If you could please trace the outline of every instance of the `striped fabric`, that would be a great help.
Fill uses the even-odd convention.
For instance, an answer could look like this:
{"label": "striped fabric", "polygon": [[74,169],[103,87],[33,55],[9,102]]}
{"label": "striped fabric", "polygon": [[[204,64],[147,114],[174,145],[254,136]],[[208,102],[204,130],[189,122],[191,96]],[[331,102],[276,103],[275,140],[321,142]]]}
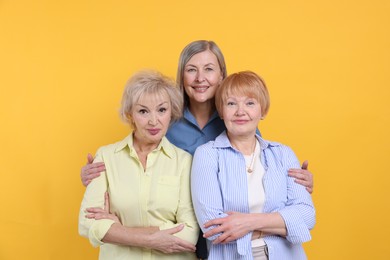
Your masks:
{"label": "striped fabric", "polygon": [[[269,259],[298,260],[307,258],[301,244],[311,239],[310,231],[315,223],[315,210],[310,195],[303,186],[295,183],[293,178],[287,176],[287,171],[291,168],[300,168],[300,164],[292,150],[288,147],[278,143],[266,141],[259,136],[257,136],[261,146],[260,158],[265,170],[263,181],[266,199],[265,198],[264,213],[279,212],[286,223],[288,237],[268,236],[264,238],[269,250]],[[203,232],[209,230],[203,228],[203,224],[209,220],[227,216],[224,212],[235,211],[245,213],[249,213],[246,169],[244,156],[232,147],[224,131],[217,139],[201,146],[196,150],[193,160],[191,178],[192,197],[196,215]],[[209,260],[252,259],[251,238],[251,233],[249,233],[236,241],[223,245],[211,245]],[[217,238],[218,234],[210,238],[211,241]]]}

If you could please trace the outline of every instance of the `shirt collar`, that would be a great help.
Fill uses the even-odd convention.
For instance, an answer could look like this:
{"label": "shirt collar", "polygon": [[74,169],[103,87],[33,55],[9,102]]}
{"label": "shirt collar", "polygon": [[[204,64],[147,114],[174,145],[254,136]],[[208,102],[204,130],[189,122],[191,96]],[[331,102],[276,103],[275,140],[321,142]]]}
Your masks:
{"label": "shirt collar", "polygon": [[[229,148],[227,147],[233,148],[227,135],[226,130],[225,130],[216,138],[214,143],[214,147],[219,148]],[[256,138],[257,138],[260,144],[261,150],[265,150],[265,149],[277,146],[280,146],[280,144],[276,142],[266,141],[268,140],[263,139],[260,135],[256,134]]]}
{"label": "shirt collar", "polygon": [[[174,147],[168,140],[165,136],[164,136],[159,144],[154,150],[155,151],[161,151],[167,156],[170,158],[173,158],[175,154]],[[131,154],[136,152],[133,145],[133,132],[131,132],[126,138],[121,141],[117,143],[117,148],[116,146],[115,152],[118,152],[124,149],[128,148],[130,153]]]}

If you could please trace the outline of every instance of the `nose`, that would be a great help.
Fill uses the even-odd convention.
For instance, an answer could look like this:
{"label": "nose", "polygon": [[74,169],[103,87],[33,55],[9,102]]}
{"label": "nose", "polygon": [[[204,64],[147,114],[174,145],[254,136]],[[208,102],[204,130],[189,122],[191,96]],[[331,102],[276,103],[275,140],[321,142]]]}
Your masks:
{"label": "nose", "polygon": [[156,117],[155,113],[151,113],[149,119],[148,124],[151,125],[156,125],[157,123],[157,115]]}
{"label": "nose", "polygon": [[237,109],[235,115],[237,116],[241,116],[245,114],[245,112],[243,108],[243,105],[239,103],[238,102]]}
{"label": "nose", "polygon": [[196,81],[199,82],[203,82],[205,79],[203,72],[199,70],[196,75]]}

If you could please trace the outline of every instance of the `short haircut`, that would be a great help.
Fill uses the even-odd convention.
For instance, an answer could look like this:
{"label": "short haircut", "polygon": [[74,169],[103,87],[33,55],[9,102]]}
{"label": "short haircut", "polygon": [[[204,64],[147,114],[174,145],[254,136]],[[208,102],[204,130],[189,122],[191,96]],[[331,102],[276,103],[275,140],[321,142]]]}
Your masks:
{"label": "short haircut", "polygon": [[265,83],[263,79],[255,73],[251,71],[244,71],[229,75],[226,79],[222,81],[222,82],[217,90],[215,99],[216,107],[219,114],[222,115],[222,108],[227,99],[229,95],[243,95],[254,98],[260,103],[262,116],[265,117],[268,112],[270,104],[270,99],[268,90]]}
{"label": "short haircut", "polygon": [[183,99],[180,90],[178,89],[174,80],[165,76],[159,72],[151,70],[144,70],[134,74],[128,81],[125,86],[122,98],[120,111],[120,115],[123,121],[130,124],[134,129],[134,125],[132,121],[131,115],[133,107],[135,104],[143,95],[148,94],[162,95],[167,94],[170,100],[171,110],[171,122],[178,120],[182,117],[183,105]]}
{"label": "short haircut", "polygon": [[227,74],[226,66],[224,57],[219,47],[212,41],[199,40],[190,43],[183,49],[180,55],[177,73],[177,83],[183,95],[184,105],[188,106],[189,102],[189,98],[184,89],[184,76],[185,66],[192,57],[196,54],[209,50],[216,56],[219,64],[220,70],[221,68],[222,79],[226,78]]}

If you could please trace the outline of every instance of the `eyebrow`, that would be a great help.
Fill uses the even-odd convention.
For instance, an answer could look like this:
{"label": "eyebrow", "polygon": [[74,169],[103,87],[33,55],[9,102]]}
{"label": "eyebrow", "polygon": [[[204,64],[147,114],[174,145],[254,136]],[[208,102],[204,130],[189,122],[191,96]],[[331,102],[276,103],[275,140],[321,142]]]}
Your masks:
{"label": "eyebrow", "polygon": [[[204,67],[209,66],[217,66],[213,63],[207,63],[209,64],[205,64]],[[192,67],[196,67],[196,65],[188,64],[186,65],[185,66],[185,67],[190,66]]]}
{"label": "eyebrow", "polygon": [[[157,107],[159,107],[165,104],[166,104],[170,103],[167,101],[165,101],[161,103],[156,106]],[[144,108],[148,108],[148,107],[138,103],[136,105],[140,106]]]}

